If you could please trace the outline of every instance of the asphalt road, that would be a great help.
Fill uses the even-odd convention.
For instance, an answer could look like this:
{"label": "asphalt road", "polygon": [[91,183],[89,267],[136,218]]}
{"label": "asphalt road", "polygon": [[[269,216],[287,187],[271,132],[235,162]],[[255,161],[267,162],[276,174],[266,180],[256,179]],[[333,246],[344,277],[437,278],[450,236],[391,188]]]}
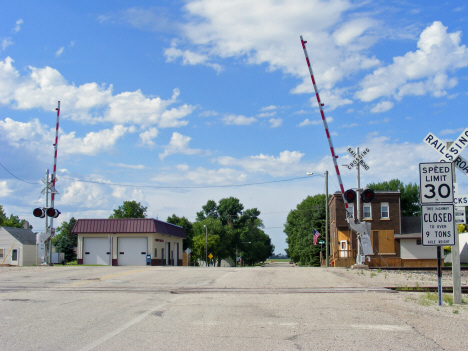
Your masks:
{"label": "asphalt road", "polygon": [[337,268],[261,267],[253,268],[139,267],[0,267],[0,350],[267,350],[468,350],[466,339],[468,315],[466,307],[462,305],[455,314],[453,308],[421,305],[413,296],[418,293],[397,293],[370,285]]}

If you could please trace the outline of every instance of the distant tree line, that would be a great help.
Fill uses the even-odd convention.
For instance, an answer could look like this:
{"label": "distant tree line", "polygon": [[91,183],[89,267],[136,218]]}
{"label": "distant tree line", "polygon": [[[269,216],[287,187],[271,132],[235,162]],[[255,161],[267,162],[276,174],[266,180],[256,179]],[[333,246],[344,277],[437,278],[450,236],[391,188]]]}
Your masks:
{"label": "distant tree line", "polygon": [[306,266],[320,266],[320,256],[321,244],[313,245],[313,241],[314,229],[321,234],[318,240],[325,239],[325,209],[326,203],[324,194],[321,194],[313,196],[309,196],[296,206],[296,209],[290,211],[283,229],[287,237],[286,241],[288,245],[286,252],[293,262]]}
{"label": "distant tree line", "polygon": [[[259,218],[260,212],[256,208],[244,210],[244,206],[234,197],[222,199],[217,203],[213,200],[209,200],[196,215],[196,221],[192,223],[185,217],[180,217],[175,214],[167,218],[167,222],[183,227],[187,238],[183,243],[183,250],[190,248],[192,252],[192,259],[205,261],[206,232],[205,225],[208,232],[208,254],[213,254],[215,263],[219,266],[222,260],[228,258],[235,262],[237,257],[241,257],[247,264],[251,265],[265,260],[272,255],[274,248],[268,235],[262,230],[264,222]],[[67,262],[76,258],[74,249],[77,244],[77,235],[71,233],[76,222],[76,218],[71,218],[69,222],[63,221],[57,229],[57,234],[52,241],[58,252],[64,252]],[[147,208],[134,200],[132,201],[124,201],[122,205],[115,209],[109,218],[115,219],[124,218],[146,218]]]}
{"label": "distant tree line", "polygon": [[[174,214],[167,218],[167,222],[183,227],[188,239],[184,241],[184,250],[189,247],[192,252],[192,259],[205,261],[206,254],[212,254],[217,265],[220,266],[222,260],[228,258],[235,262],[237,257],[241,257],[244,263],[251,265],[264,261],[271,256],[274,250],[270,237],[263,230],[263,222],[259,217],[261,213],[257,208],[248,209],[244,210],[243,204],[236,197],[222,198],[217,204],[214,200],[209,200],[196,215],[196,219],[193,224],[186,217],[179,217]],[[207,233],[208,250],[206,252],[206,235]]]}
{"label": "distant tree line", "polygon": [[[17,228],[23,228],[25,223],[27,221],[23,219],[19,219],[19,217],[12,214],[8,217],[5,213],[2,205],[0,205],[0,226],[3,226]],[[29,226],[30,229],[32,229],[32,226]]]}

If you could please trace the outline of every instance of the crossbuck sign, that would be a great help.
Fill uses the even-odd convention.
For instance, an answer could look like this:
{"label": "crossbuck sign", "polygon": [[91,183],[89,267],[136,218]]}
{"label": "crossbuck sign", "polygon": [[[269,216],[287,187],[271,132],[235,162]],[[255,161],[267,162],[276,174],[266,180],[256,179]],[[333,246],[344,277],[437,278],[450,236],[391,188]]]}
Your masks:
{"label": "crossbuck sign", "polygon": [[430,133],[424,138],[424,142],[434,149],[435,151],[439,153],[441,157],[440,162],[453,162],[456,167],[464,174],[468,177],[468,161],[460,155],[461,151],[468,145],[468,128],[466,128],[451,146],[448,151],[446,149],[445,142],[444,142],[437,138],[434,134]]}
{"label": "crossbuck sign", "polygon": [[363,160],[364,157],[370,152],[370,148],[367,148],[360,153],[358,155],[350,146],[347,150],[348,152],[354,159],[351,163],[347,165],[347,168],[352,171],[353,167],[358,167],[358,165],[362,165],[366,172],[369,168],[369,167]]}

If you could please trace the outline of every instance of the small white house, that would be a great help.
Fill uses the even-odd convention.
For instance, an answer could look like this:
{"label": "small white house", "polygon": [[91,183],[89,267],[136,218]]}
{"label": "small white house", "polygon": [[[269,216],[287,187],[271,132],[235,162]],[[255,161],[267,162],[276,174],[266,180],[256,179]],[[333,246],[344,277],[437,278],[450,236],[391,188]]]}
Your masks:
{"label": "small white house", "polygon": [[435,246],[422,246],[421,221],[421,217],[401,217],[401,234],[395,235],[395,239],[400,241],[400,255],[402,263],[402,266],[409,267],[437,266],[437,250]]}
{"label": "small white house", "polygon": [[[458,237],[459,242],[460,262],[461,263],[468,263],[468,233],[460,233]],[[451,253],[449,254],[448,254],[445,260],[447,262],[452,262],[452,257]]]}
{"label": "small white house", "polygon": [[29,229],[0,226],[0,264],[19,266],[27,266],[36,264],[36,234]]}

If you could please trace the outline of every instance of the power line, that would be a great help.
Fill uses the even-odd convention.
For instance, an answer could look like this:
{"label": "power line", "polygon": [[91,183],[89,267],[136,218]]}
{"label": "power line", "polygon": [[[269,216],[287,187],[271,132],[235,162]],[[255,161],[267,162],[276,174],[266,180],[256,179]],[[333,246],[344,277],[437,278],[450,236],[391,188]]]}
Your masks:
{"label": "power line", "polygon": [[[167,186],[145,185],[141,185],[118,183],[105,182],[93,180],[86,180],[62,176],[59,178],[71,180],[79,182],[97,184],[113,186],[117,186],[139,188],[171,189],[195,189],[218,188],[241,187],[247,186],[260,185],[287,182],[303,179],[310,178],[310,176],[298,177],[287,179],[272,181],[249,183],[241,184],[219,185],[195,186]],[[9,171],[4,165],[0,163],[0,164],[10,175],[24,183],[33,184],[41,184],[38,182],[31,182],[21,179]],[[319,174],[315,174],[311,177],[320,176]]]}
{"label": "power line", "polygon": [[31,182],[23,180],[18,177],[12,173],[1,163],[0,164],[5,170],[6,171],[12,176],[22,182],[30,184],[41,184],[38,182]]}
{"label": "power line", "polygon": [[61,176],[62,179],[67,179],[79,182],[99,184],[103,185],[116,186],[130,187],[139,188],[145,188],[168,189],[194,189],[217,188],[242,187],[247,186],[269,184],[273,183],[288,182],[307,178],[309,177],[299,177],[288,179],[279,180],[273,181],[261,182],[240,184],[220,185],[198,186],[167,186],[145,185],[124,184],[120,183],[111,183],[96,181],[89,180],[85,180]]}

